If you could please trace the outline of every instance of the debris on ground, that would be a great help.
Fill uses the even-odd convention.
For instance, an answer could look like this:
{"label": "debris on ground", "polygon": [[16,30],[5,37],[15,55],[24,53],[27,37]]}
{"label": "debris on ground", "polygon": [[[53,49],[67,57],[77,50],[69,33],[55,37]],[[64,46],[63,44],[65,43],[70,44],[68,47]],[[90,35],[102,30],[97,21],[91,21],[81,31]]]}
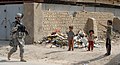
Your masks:
{"label": "debris on ground", "polygon": [[52,48],[55,47],[60,47],[67,46],[68,45],[67,36],[68,35],[58,32],[60,31],[56,31],[54,32],[53,32],[45,37],[43,37],[43,38],[39,43],[39,44],[43,44],[48,45],[46,46]]}
{"label": "debris on ground", "polygon": [[[84,48],[88,47],[88,42],[87,35],[83,32],[82,34],[81,32],[77,34],[74,38],[74,45],[75,43],[74,47],[77,48]],[[94,43],[94,47],[99,48],[100,47],[100,43],[97,37],[95,37]]]}

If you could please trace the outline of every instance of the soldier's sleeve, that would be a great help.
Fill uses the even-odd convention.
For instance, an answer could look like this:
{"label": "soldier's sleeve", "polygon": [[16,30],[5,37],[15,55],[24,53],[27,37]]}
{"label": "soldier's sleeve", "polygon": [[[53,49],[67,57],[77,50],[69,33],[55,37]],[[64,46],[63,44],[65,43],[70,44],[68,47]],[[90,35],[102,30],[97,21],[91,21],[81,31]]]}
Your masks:
{"label": "soldier's sleeve", "polygon": [[14,34],[17,30],[18,27],[17,27],[15,22],[12,23],[12,28],[11,33]]}

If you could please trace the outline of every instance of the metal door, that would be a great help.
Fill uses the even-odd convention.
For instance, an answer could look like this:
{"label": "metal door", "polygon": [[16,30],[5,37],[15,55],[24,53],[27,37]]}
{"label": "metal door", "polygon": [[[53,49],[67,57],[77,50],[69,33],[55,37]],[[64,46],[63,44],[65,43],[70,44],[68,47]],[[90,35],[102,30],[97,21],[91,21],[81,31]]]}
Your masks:
{"label": "metal door", "polygon": [[14,22],[15,21],[15,17],[16,13],[20,12],[21,14],[23,11],[23,4],[13,4],[15,5],[11,4],[13,5],[0,5],[0,40],[9,40],[10,38],[11,25],[13,21]]}
{"label": "metal door", "polygon": [[5,23],[6,19],[6,12],[5,14],[6,10],[6,6],[2,5],[0,5],[0,39],[4,39],[8,36],[5,35],[6,31],[6,21]]}

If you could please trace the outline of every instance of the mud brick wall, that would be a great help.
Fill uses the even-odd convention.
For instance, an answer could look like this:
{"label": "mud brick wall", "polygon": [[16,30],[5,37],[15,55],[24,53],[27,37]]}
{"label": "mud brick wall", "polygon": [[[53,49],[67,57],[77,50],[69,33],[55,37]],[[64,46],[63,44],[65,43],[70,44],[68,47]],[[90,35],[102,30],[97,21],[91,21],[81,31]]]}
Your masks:
{"label": "mud brick wall", "polygon": [[67,31],[68,27],[68,26],[72,24],[72,18],[73,17],[69,16],[68,12],[51,12],[47,11],[43,13],[43,25],[42,25],[44,32],[48,34],[48,33],[52,32],[56,29],[59,29],[63,32]]}
{"label": "mud brick wall", "polygon": [[[65,33],[68,29],[69,25],[73,25],[74,26],[74,30],[73,30],[76,34],[78,30],[82,29],[86,30],[90,28],[85,28],[87,23],[88,18],[95,18],[96,19],[96,23],[97,22],[107,25],[107,20],[113,20],[113,16],[115,16],[111,13],[103,12],[77,12],[76,16],[74,17],[71,16],[71,14],[70,16],[68,12],[56,12],[48,11],[44,11],[43,16],[43,23],[42,27],[44,28],[42,28],[45,34],[49,34],[50,33],[54,30],[56,29],[60,29],[62,33],[63,31]],[[101,26],[97,23],[93,25],[95,25],[98,27],[95,27],[99,30],[97,31],[98,33],[98,37],[102,36],[103,35],[103,31],[101,30],[107,30],[105,28]],[[92,23],[91,26],[93,26]]]}

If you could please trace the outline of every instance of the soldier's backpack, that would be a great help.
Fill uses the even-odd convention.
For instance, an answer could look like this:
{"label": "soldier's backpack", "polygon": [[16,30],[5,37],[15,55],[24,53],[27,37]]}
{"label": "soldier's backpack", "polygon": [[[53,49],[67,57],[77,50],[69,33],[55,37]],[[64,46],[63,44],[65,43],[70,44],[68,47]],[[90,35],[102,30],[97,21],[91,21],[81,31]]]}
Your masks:
{"label": "soldier's backpack", "polygon": [[25,26],[21,24],[20,25],[19,27],[18,25],[18,32],[23,32],[27,35],[29,35],[28,31],[27,31]]}

